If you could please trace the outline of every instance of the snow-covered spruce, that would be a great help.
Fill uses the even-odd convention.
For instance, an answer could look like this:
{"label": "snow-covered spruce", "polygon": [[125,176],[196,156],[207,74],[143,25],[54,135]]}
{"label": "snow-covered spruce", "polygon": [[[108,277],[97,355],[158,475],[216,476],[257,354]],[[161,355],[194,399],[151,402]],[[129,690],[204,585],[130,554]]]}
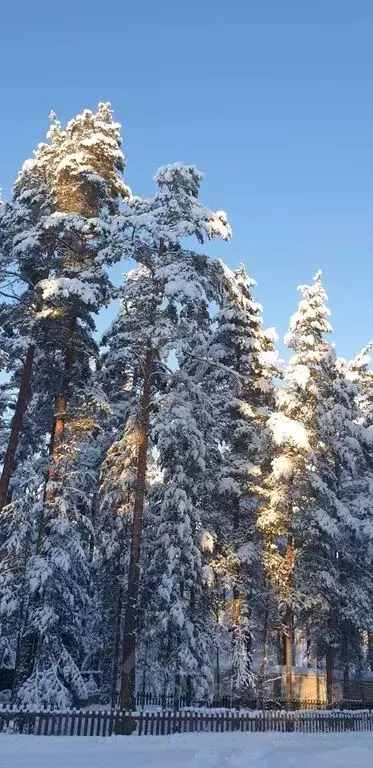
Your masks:
{"label": "snow-covered spruce", "polygon": [[311,644],[310,654],[316,659],[323,651],[326,655],[328,695],[331,695],[333,665],[339,662],[343,664],[347,678],[356,648],[355,639],[366,623],[372,594],[369,583],[356,565],[358,552],[366,545],[361,519],[364,507],[370,506],[366,459],[364,455],[363,434],[357,421],[356,388],[346,377],[345,365],[336,357],[334,346],[326,339],[331,330],[325,292],[321,282],[321,274],[317,273],[313,285],[300,287],[302,296],[297,313],[292,317],[286,343],[293,353],[285,372],[284,381],[277,393],[277,411],[268,419],[276,452],[267,486],[268,500],[262,507],[257,525],[267,545],[266,566],[270,581],[277,586],[279,616],[284,623],[288,694],[291,695],[292,646],[294,627],[300,628]]}

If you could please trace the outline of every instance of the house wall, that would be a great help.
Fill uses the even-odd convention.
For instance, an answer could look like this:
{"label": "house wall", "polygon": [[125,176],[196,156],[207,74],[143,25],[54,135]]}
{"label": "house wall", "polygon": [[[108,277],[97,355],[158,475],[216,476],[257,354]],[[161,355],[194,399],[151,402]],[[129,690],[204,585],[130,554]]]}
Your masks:
{"label": "house wall", "polygon": [[[326,702],[326,675],[322,673],[318,673],[313,671],[298,673],[295,670],[293,677],[293,697],[303,702],[308,700],[313,701]],[[336,681],[333,686],[333,696],[336,701],[342,699],[342,691],[340,682]],[[283,693],[285,690],[285,679],[283,675],[282,682]]]}

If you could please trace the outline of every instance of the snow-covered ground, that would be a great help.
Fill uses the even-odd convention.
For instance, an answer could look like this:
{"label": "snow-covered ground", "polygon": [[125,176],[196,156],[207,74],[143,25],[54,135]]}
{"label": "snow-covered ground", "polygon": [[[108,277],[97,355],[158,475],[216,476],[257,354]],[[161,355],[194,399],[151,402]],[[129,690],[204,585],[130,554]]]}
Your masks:
{"label": "snow-covered ground", "polygon": [[114,737],[110,738],[78,737],[45,737],[0,735],[0,768],[300,768],[371,768],[373,760],[373,733],[325,734],[249,734],[245,733],[219,734],[205,734],[201,733],[159,737]]}

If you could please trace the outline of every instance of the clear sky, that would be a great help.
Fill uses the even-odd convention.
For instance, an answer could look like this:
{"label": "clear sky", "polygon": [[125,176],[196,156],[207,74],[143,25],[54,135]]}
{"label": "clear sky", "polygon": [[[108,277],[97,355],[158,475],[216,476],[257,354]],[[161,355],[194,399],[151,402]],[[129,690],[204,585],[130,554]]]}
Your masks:
{"label": "clear sky", "polygon": [[231,267],[243,262],[259,284],[255,296],[263,303],[266,325],[275,325],[282,335],[297,303],[296,284],[310,281],[317,267],[322,267],[330,300],[339,354],[350,356],[373,335],[373,44],[373,0],[153,0],[62,0],[61,4],[43,0],[10,0],[1,4],[0,23],[1,76],[0,153],[0,184],[5,198],[20,165],[46,133],[51,107],[63,122],[85,107],[94,108],[98,100],[110,100],[123,127],[128,182],[137,194],[151,194],[153,173],[160,164],[181,160],[194,163],[207,174],[201,197],[208,205],[228,211],[234,234],[231,244],[210,244],[209,253],[224,258]]}

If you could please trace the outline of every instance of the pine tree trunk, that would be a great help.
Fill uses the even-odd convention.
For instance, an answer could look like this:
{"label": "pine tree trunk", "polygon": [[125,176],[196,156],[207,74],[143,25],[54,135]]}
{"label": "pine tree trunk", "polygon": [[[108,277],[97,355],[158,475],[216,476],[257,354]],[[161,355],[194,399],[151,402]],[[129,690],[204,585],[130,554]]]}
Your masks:
{"label": "pine tree trunk", "polygon": [[147,683],[147,675],[148,667],[147,668],[148,660],[148,650],[149,646],[148,642],[146,642],[144,652],[144,662],[142,674],[141,694],[142,696],[142,706],[144,707],[145,703]]}
{"label": "pine tree trunk", "polygon": [[[238,585],[239,575],[239,571],[237,567],[236,582],[233,587],[232,598],[232,637],[233,655],[234,653],[235,645],[238,639],[241,611],[241,601],[240,590]],[[240,523],[240,507],[239,500],[237,497],[233,506],[233,527],[234,531],[238,531]],[[234,684],[234,673],[233,675],[232,683]]]}
{"label": "pine tree trunk", "polygon": [[56,479],[56,471],[63,442],[67,413],[68,402],[70,393],[70,386],[71,374],[74,361],[74,338],[77,320],[74,314],[70,319],[68,326],[65,352],[64,369],[60,393],[57,398],[54,421],[51,434],[50,449],[50,459],[51,461],[45,491],[45,501],[52,502],[55,497],[55,490],[48,488],[48,483]]}
{"label": "pine tree trunk", "polygon": [[14,704],[14,699],[18,685],[22,678],[22,673],[21,656],[24,651],[23,646],[23,635],[25,627],[25,620],[27,616],[27,595],[26,584],[27,566],[30,553],[30,546],[31,542],[28,540],[25,547],[23,559],[22,588],[22,595],[20,611],[17,634],[17,642],[15,660],[15,672],[11,695],[11,703]]}
{"label": "pine tree trunk", "polygon": [[239,626],[241,610],[241,600],[239,588],[236,584],[233,588],[232,613],[233,637],[233,641],[236,641],[239,631]]}
{"label": "pine tree trunk", "polygon": [[4,460],[0,483],[0,511],[8,500],[9,486],[14,467],[14,463],[19,441],[24,417],[27,407],[34,358],[36,349],[35,345],[30,345],[28,349],[22,372],[16,407],[11,424],[11,429]]}
{"label": "pine tree trunk", "polygon": [[265,674],[266,670],[267,660],[268,629],[269,610],[268,601],[268,594],[266,594],[265,605],[264,620],[263,629],[262,644],[260,653],[259,670],[259,680],[258,689],[260,704],[261,707],[264,699]]}
{"label": "pine tree trunk", "polygon": [[[326,667],[326,685],[327,703],[329,704],[333,703],[333,677],[334,655],[334,649],[332,644],[333,638],[328,642],[326,649],[325,657]],[[328,625],[329,631],[332,631],[334,627],[334,618],[332,614],[329,619]]]}
{"label": "pine tree trunk", "polygon": [[285,618],[285,630],[284,634],[285,656],[285,675],[286,697],[286,701],[287,707],[290,707],[293,697],[293,617],[291,609],[288,608]]}
{"label": "pine tree trunk", "polygon": [[368,667],[372,672],[373,670],[373,632],[372,630],[368,630],[368,652],[367,657]]}
{"label": "pine tree trunk", "polygon": [[343,669],[343,697],[346,701],[350,698],[350,694],[349,690],[350,686],[349,673],[349,664],[345,662]]}
{"label": "pine tree trunk", "polygon": [[14,683],[12,693],[12,700],[16,697],[17,693],[22,685],[32,674],[37,640],[35,633],[24,636],[25,629],[27,628],[27,615],[24,623],[22,635],[17,650],[18,655],[17,664],[15,671]]}
{"label": "pine tree trunk", "polygon": [[[285,670],[286,702],[288,707],[290,706],[293,696],[293,613],[291,608],[289,605],[285,615],[284,630]],[[286,561],[288,572],[288,598],[291,598],[292,588],[292,574],[294,559],[294,555],[292,538],[289,536],[286,549]]]}
{"label": "pine tree trunk", "polygon": [[[221,694],[220,656],[219,649],[219,642],[217,638],[216,647],[216,654],[215,683],[215,694],[217,699],[219,699]],[[218,628],[219,620],[219,605],[218,598],[216,595],[216,600],[214,608],[216,625]],[[217,578],[215,575],[215,581]],[[218,632],[215,633],[218,635]],[[218,596],[218,590],[217,593]]]}
{"label": "pine tree trunk", "polygon": [[38,553],[41,549],[44,532],[45,518],[45,508],[44,506],[46,502],[52,504],[56,498],[56,492],[55,488],[49,486],[49,482],[56,481],[57,467],[64,435],[70,386],[71,373],[74,360],[74,336],[76,329],[77,320],[75,315],[70,317],[68,325],[65,352],[64,368],[60,392],[57,398],[54,419],[52,427],[49,449],[50,463],[44,487],[43,502],[39,523],[37,549]]}
{"label": "pine tree trunk", "polygon": [[220,672],[220,658],[219,649],[217,646],[216,651],[216,696],[219,701],[220,698],[221,691]]}
{"label": "pine tree trunk", "polygon": [[326,649],[326,683],[327,703],[330,704],[333,702],[333,649],[331,645],[328,645]]}
{"label": "pine tree trunk", "polygon": [[347,631],[343,633],[343,649],[342,653],[343,657],[343,699],[350,699],[350,694],[349,687],[350,689],[349,670],[349,644]]}
{"label": "pine tree trunk", "polygon": [[119,662],[120,644],[122,628],[122,597],[120,592],[119,594],[117,608],[116,624],[115,629],[115,639],[113,653],[112,681],[111,690],[111,707],[117,707],[117,692],[118,676]]}
{"label": "pine tree trunk", "polygon": [[130,560],[128,578],[128,587],[124,627],[123,658],[121,693],[121,708],[130,709],[135,705],[136,639],[137,611],[138,603],[142,522],[144,505],[148,452],[150,410],[151,388],[151,382],[154,354],[150,342],[147,346],[144,369],[144,379],[140,417],[140,440],[138,454],[136,484],[132,529]]}

